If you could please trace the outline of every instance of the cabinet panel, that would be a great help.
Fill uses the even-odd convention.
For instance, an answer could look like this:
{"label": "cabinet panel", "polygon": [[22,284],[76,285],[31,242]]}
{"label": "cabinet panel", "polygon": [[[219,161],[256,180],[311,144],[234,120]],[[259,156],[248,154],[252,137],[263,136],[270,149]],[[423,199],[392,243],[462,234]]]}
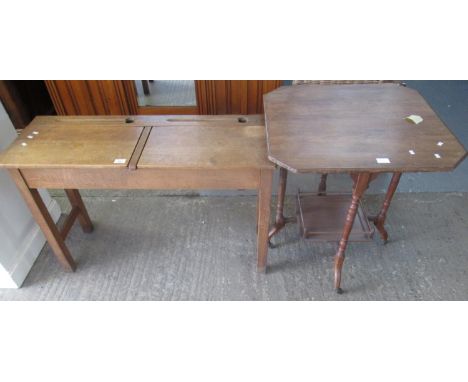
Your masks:
{"label": "cabinet panel", "polygon": [[195,80],[197,102],[197,106],[189,107],[138,107],[134,81],[124,80],[85,80],[81,81],[65,80],[47,80],[46,85],[58,115],[117,115],[140,114],[222,114],[256,114],[263,113],[263,94],[268,92],[280,86],[281,80]]}
{"label": "cabinet panel", "polygon": [[134,114],[129,101],[126,96],[123,81],[115,80],[46,80],[46,85],[50,94],[58,115],[119,115]]}

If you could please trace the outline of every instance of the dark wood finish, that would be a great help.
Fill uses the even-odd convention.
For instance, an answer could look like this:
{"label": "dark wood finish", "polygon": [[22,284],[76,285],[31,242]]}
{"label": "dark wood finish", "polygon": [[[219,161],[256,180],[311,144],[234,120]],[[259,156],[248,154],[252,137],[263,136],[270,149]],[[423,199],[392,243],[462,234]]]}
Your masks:
{"label": "dark wood finish", "polygon": [[[345,226],[335,260],[335,285],[337,292],[341,292],[341,273],[346,247],[358,208],[359,201],[371,181],[382,172],[395,172],[379,216],[372,218],[384,241],[389,238],[384,226],[386,214],[402,172],[441,171],[452,171],[466,156],[466,151],[417,91],[396,84],[348,85],[329,85],[325,86],[319,85],[306,85],[279,88],[265,96],[265,119],[267,134],[269,159],[281,167],[294,172],[336,173],[341,172],[350,173],[354,181],[354,190],[351,204],[348,210]],[[417,125],[410,123],[404,119],[411,114],[421,115],[425,121]],[[376,158],[388,158],[391,163],[378,163]],[[325,193],[325,182],[321,182],[319,194]]]}
{"label": "dark wood finish", "polygon": [[370,218],[374,223],[379,232],[382,239],[386,244],[388,240],[388,233],[384,226],[386,218],[386,215],[390,206],[393,196],[397,188],[402,174],[400,173],[394,173],[392,176],[385,198],[381,209],[378,215]]}
{"label": "dark wood finish", "polygon": [[42,199],[37,189],[30,189],[27,185],[21,173],[18,169],[9,169],[9,173],[16,184],[32,214],[45,236],[57,259],[65,270],[74,271],[76,267],[76,265],[60,233],[42,200]]}
{"label": "dark wood finish", "polygon": [[[345,221],[352,198],[351,195],[343,194],[331,194],[324,196],[320,196],[314,193],[307,193],[299,192],[297,196],[297,210],[299,227],[302,236],[314,241],[339,242],[343,231],[343,221]],[[360,203],[358,203],[358,208],[355,221],[349,236],[348,241],[364,242],[372,240],[374,231]]]}
{"label": "dark wood finish", "polygon": [[9,116],[13,124],[16,129],[23,129],[31,120],[31,116],[26,107],[19,93],[18,89],[14,86],[13,81],[0,80],[0,100]]}
{"label": "dark wood finish", "polygon": [[340,294],[343,292],[341,288],[341,274],[345,256],[345,252],[358,210],[360,200],[369,184],[370,178],[370,173],[359,173],[356,184],[353,191],[351,204],[348,211],[341,239],[339,243],[338,250],[335,256],[335,283],[334,281],[335,290]]}
{"label": "dark wood finish", "polygon": [[45,82],[53,103],[58,115],[118,115],[135,114],[136,110],[132,109],[130,101],[127,97],[126,88],[123,81],[115,80],[85,80],[81,81],[63,80],[47,80]]}
{"label": "dark wood finish", "polygon": [[281,80],[220,80],[214,81],[212,80],[196,81],[197,99],[197,103],[199,107],[199,114],[252,114],[263,113],[263,95],[281,86]]}
{"label": "dark wood finish", "polygon": [[44,81],[42,80],[13,80],[9,81],[17,90],[22,101],[29,115],[31,121],[35,116],[42,115],[54,115],[55,111]]}
{"label": "dark wood finish", "polygon": [[194,115],[198,114],[198,106],[139,106],[136,113],[142,115],[171,115],[169,114],[176,115]]}
{"label": "dark wood finish", "polygon": [[[387,83],[387,82],[391,83],[395,83],[399,84],[401,81],[391,80],[293,80],[292,84],[295,85],[310,84],[323,85],[342,84],[340,85],[353,84],[374,84]],[[327,180],[328,174],[324,173],[326,174],[321,174],[320,184],[318,190],[318,195],[322,196],[326,194]]]}
{"label": "dark wood finish", "polygon": [[296,219],[291,217],[286,218],[283,213],[284,209],[284,201],[286,192],[287,176],[288,173],[286,169],[280,167],[279,177],[279,181],[277,197],[277,206],[276,210],[275,223],[271,229],[270,229],[268,238],[269,240],[269,246],[272,247],[271,238],[275,235],[289,223],[297,221]]}
{"label": "dark wood finish", "polygon": [[[38,118],[22,132],[26,136],[36,134],[24,147],[25,138],[18,138],[0,157],[0,167],[9,168],[34,215],[49,241],[54,252],[63,265],[74,270],[74,263],[63,241],[77,217],[85,233],[92,231],[92,224],[77,189],[88,188],[144,189],[256,189],[258,194],[257,233],[257,251],[259,270],[263,271],[266,265],[271,194],[271,182],[274,166],[266,157],[266,142],[264,125],[257,123],[263,119],[255,115],[239,121],[237,116],[197,117],[164,116],[156,117],[130,118],[129,123],[123,117],[60,117]],[[45,209],[42,202],[36,198],[37,188],[64,188],[72,205],[72,211],[62,230],[63,238]],[[111,158],[131,158],[130,163],[114,163]]]}
{"label": "dark wood finish", "polygon": [[[375,84],[373,85],[306,85],[283,87],[272,92],[265,96],[266,125],[269,143],[269,157],[273,162],[294,172],[371,172],[448,171],[453,170],[466,155],[465,149],[447,128],[417,91],[409,88],[393,84]],[[407,122],[404,118],[412,114],[421,115],[425,121],[417,125]],[[391,164],[378,164],[375,158],[390,158]],[[416,154],[412,156],[408,150],[414,150]],[[443,146],[436,145],[439,141],[444,142]],[[442,158],[435,158],[436,153],[440,154]]]}
{"label": "dark wood finish", "polygon": [[199,114],[213,115],[228,114],[250,114],[263,113],[263,95],[281,86],[280,80],[195,80],[195,86],[197,101],[197,106],[138,106],[135,81],[129,80],[110,80],[106,81],[92,80],[79,81],[59,80],[47,80],[45,82],[55,108],[58,115],[123,115],[132,114],[153,115],[176,114],[188,114],[192,115]]}

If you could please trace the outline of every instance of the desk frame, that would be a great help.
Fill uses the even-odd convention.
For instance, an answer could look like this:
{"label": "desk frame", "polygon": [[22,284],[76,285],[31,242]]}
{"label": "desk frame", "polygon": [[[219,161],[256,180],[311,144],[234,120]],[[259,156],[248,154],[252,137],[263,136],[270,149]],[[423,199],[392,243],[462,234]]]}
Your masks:
{"label": "desk frame", "polygon": [[[8,169],[11,175],[36,221],[40,227],[60,264],[68,271],[76,270],[76,264],[65,243],[66,236],[77,219],[84,232],[92,232],[93,225],[78,190],[83,189],[101,189],[105,188],[122,189],[256,189],[258,194],[257,203],[257,268],[259,272],[265,272],[268,248],[268,237],[273,169],[254,169],[250,168],[242,169],[205,170],[181,169],[151,169],[141,168],[135,171],[124,168],[112,168],[108,169],[92,168],[27,168],[23,169]],[[64,189],[72,206],[72,210],[66,220],[61,231],[56,226],[38,192],[38,188],[55,188]]]}

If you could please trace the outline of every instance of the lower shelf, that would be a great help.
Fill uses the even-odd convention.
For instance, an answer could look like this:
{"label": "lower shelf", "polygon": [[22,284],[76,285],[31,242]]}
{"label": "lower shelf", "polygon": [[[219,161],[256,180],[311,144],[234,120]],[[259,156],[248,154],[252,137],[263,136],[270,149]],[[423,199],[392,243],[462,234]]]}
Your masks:
{"label": "lower shelf", "polygon": [[[297,214],[301,235],[306,238],[317,241],[328,241],[335,242],[340,240],[344,227],[348,210],[351,204],[351,195],[347,194],[330,194],[323,196],[319,196],[313,193],[303,193],[299,192],[297,198]],[[350,236],[349,241],[356,241],[360,242],[367,241],[372,241],[374,230],[362,208],[360,203],[358,210]]]}

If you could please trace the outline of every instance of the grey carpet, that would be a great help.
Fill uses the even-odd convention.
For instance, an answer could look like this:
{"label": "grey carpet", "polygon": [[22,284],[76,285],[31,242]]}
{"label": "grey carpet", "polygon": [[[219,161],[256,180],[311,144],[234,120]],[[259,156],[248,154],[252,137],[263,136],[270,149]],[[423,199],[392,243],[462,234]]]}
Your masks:
{"label": "grey carpet", "polygon": [[141,82],[142,81],[137,80],[135,81],[138,98],[138,104],[141,106],[196,106],[197,104],[195,88],[195,82],[192,80],[156,80],[148,83],[150,92],[151,93],[145,96]]}
{"label": "grey carpet", "polygon": [[[96,228],[92,234],[84,234],[78,225],[74,226],[66,243],[78,264],[76,273],[66,273],[60,269],[48,245],[44,248],[21,289],[17,290],[0,289],[0,300],[364,300],[468,300],[468,262],[467,249],[468,193],[397,194],[386,224],[392,240],[384,247],[377,238],[372,243],[353,243],[349,247],[344,268],[343,286],[347,293],[339,297],[332,289],[334,244],[319,244],[297,238],[297,226],[291,225],[276,238],[276,242],[282,244],[278,248],[270,250],[267,274],[258,274],[255,269],[255,197],[137,197],[86,197],[85,201]],[[367,209],[375,211],[383,197],[371,195],[365,198]],[[287,212],[294,212],[293,198],[288,198]],[[68,210],[66,199],[59,197],[58,202]]]}

